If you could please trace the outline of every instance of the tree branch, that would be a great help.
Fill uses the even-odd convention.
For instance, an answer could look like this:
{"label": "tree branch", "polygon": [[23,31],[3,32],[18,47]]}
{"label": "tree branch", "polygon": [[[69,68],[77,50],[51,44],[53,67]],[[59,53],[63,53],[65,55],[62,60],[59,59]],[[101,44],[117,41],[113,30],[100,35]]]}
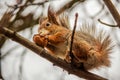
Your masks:
{"label": "tree branch", "polygon": [[104,4],[105,3],[113,17],[117,24],[120,29],[120,15],[118,11],[117,11],[115,7],[111,1],[112,0],[103,0]]}
{"label": "tree branch", "polygon": [[56,14],[59,15],[66,10],[72,7],[75,3],[80,2],[84,2],[86,0],[73,0],[71,1],[65,5],[61,8],[59,8],[61,9],[57,11]]}
{"label": "tree branch", "polygon": [[53,63],[58,66],[62,68],[67,71],[69,71],[67,72],[78,76],[82,78],[84,78],[90,80],[108,80],[106,79],[91,73],[87,71],[85,71],[71,67],[72,66],[63,60],[58,58],[56,58],[50,55],[42,48],[38,46],[32,42],[26,39],[15,32],[7,28],[0,26],[0,34],[2,34],[7,37],[12,39],[14,41],[22,45],[31,50],[37,54],[45,58]]}
{"label": "tree branch", "polygon": [[106,25],[107,26],[114,27],[118,27],[118,25],[112,25],[104,22],[99,19],[97,20],[102,24]]}
{"label": "tree branch", "polygon": [[[31,3],[19,6],[18,4],[17,4],[13,6],[11,6],[7,4],[8,7],[16,9],[18,8],[22,8],[34,5],[42,5],[46,3],[46,2],[50,2],[47,0],[46,1],[37,3]],[[29,1],[30,0],[28,0],[28,1]]]}

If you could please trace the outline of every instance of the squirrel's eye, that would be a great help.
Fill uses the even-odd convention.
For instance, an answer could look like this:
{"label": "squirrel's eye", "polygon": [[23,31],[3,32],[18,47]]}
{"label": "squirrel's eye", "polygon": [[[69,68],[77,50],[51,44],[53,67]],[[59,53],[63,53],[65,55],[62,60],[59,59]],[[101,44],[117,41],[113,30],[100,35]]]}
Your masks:
{"label": "squirrel's eye", "polygon": [[46,25],[46,27],[48,27],[52,24],[48,22],[47,22]]}

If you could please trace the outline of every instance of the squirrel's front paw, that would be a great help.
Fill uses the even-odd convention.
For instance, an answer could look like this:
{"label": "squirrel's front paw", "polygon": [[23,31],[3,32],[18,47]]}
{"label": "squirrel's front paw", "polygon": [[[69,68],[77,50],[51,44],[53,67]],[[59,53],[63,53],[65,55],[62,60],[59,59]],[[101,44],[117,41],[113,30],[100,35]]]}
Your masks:
{"label": "squirrel's front paw", "polygon": [[33,40],[36,44],[42,47],[46,46],[48,41],[47,40],[44,36],[39,36],[41,35],[37,34],[35,36],[34,34]]}

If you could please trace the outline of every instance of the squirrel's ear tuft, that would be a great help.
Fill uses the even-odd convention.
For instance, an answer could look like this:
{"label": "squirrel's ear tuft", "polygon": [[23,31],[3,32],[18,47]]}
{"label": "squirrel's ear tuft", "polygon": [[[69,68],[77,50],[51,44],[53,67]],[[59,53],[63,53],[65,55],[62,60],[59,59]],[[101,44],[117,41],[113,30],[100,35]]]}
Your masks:
{"label": "squirrel's ear tuft", "polygon": [[40,17],[39,19],[39,23],[40,25],[43,21],[47,20],[47,17]]}
{"label": "squirrel's ear tuft", "polygon": [[59,22],[58,24],[56,13],[53,11],[54,10],[50,8],[50,5],[48,8],[48,20],[52,23],[53,23],[57,25],[59,25]]}

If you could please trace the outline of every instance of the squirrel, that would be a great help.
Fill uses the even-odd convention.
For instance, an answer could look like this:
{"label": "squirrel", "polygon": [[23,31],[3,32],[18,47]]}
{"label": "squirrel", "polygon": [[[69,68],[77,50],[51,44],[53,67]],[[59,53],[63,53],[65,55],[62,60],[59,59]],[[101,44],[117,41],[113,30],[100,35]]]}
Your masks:
{"label": "squirrel", "polygon": [[80,29],[75,32],[74,37],[73,45],[72,50],[72,55],[74,56],[70,56],[69,51],[72,33],[72,30],[70,30],[69,22],[68,20],[68,16],[65,15],[57,16],[56,13],[49,8],[48,9],[48,14],[47,18],[41,18],[39,22],[40,24],[40,26],[38,30],[38,34],[35,34],[33,37],[33,41],[38,45],[44,48],[48,51],[48,53],[54,56],[62,59],[78,68],[82,66],[85,70],[89,70],[103,66],[109,67],[110,65],[109,54],[110,54],[113,47],[111,44],[111,40],[112,41],[109,35],[106,35],[106,34],[103,30],[99,31],[98,32],[95,25],[88,25],[86,24],[80,27]]}

